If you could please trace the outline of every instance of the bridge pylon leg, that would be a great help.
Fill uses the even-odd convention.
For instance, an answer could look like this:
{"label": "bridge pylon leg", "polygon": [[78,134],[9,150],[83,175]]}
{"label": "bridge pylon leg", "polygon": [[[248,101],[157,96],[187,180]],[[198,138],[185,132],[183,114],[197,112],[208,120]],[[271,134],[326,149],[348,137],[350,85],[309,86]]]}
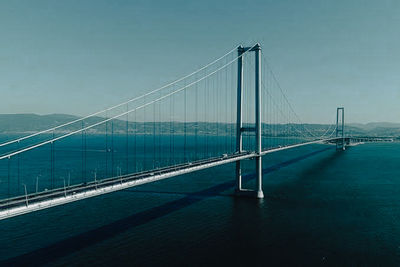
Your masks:
{"label": "bridge pylon leg", "polygon": [[255,95],[255,120],[256,145],[256,152],[258,156],[256,158],[256,169],[257,189],[257,193],[256,198],[264,198],[262,187],[262,158],[261,154],[262,150],[262,142],[261,111],[262,104],[261,93],[261,59],[260,61],[261,48],[258,43],[255,48]]}
{"label": "bridge pylon leg", "polygon": [[[237,114],[236,137],[236,153],[242,153],[243,148],[242,147],[242,111],[243,95],[242,90],[243,92],[243,57],[239,57],[245,52],[243,46],[238,46],[238,67],[237,90]],[[241,166],[241,162],[237,160],[236,165],[236,188],[235,190],[238,195],[242,190],[242,185]]]}

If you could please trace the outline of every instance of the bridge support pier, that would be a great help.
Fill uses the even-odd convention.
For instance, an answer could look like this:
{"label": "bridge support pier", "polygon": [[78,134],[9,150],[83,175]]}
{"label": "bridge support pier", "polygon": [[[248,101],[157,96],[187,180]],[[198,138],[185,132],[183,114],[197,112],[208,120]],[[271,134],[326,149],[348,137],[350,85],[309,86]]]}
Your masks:
{"label": "bridge support pier", "polygon": [[[256,145],[255,151],[257,155],[255,158],[256,176],[256,190],[243,189],[242,187],[241,164],[240,160],[236,162],[236,188],[235,193],[239,196],[247,196],[259,198],[259,199],[264,198],[262,187],[262,158],[261,154],[262,150],[261,125],[261,108],[262,104],[261,93],[261,62],[260,58],[261,54],[261,47],[258,43],[253,47],[248,47],[238,46],[238,68],[237,101],[237,116],[236,149],[237,153],[243,153],[242,133],[246,131],[255,131]],[[242,55],[247,51],[255,51],[255,128],[243,128],[242,115],[243,91],[243,59]]]}
{"label": "bridge support pier", "polygon": [[242,189],[242,184],[241,167],[241,163],[240,161],[236,161],[236,187],[235,191],[238,192],[240,192]]}
{"label": "bridge support pier", "polygon": [[264,198],[264,196],[262,186],[262,158],[261,156],[257,156],[255,160],[256,160],[256,173],[257,185],[256,197],[262,199],[260,198]]}

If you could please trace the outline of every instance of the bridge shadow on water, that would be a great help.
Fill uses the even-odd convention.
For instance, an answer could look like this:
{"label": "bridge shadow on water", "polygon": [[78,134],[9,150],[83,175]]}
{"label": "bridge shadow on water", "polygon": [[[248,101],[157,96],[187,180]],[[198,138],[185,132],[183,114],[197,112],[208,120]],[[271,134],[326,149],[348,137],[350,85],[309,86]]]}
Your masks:
{"label": "bridge shadow on water", "polygon": [[[145,224],[151,221],[167,215],[196,203],[202,200],[210,197],[221,196],[221,193],[235,187],[235,179],[231,180],[197,192],[191,193],[183,193],[184,197],[146,210],[129,216],[111,223],[60,241],[50,245],[16,257],[8,259],[0,263],[2,266],[31,265],[40,265],[47,264],[57,259],[68,255],[90,246],[111,238],[128,230]],[[263,169],[263,173],[266,174],[273,172],[290,165],[328,150],[332,149],[332,147],[328,147],[297,157]],[[243,182],[256,178],[254,174],[248,174],[243,176]],[[130,192],[138,192],[159,193],[161,192],[133,190]],[[183,194],[181,193],[173,193],[176,194]]]}

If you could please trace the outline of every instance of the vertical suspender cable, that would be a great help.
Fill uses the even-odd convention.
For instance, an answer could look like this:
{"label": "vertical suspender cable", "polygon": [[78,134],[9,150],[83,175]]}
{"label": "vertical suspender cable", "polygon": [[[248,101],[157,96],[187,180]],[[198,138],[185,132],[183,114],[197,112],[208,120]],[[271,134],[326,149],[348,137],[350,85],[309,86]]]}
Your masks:
{"label": "vertical suspender cable", "polygon": [[[161,120],[162,122],[161,115],[161,110],[162,106],[161,103],[159,103],[158,108],[158,135],[159,143],[158,147],[159,149],[158,153],[159,157],[159,166],[162,167],[162,154],[161,154],[163,150],[162,149],[162,125]],[[159,97],[161,97],[161,93],[159,93]]]}
{"label": "vertical suspender cable", "polygon": [[127,112],[126,117],[126,174],[130,173],[129,172],[129,112],[128,114],[129,107],[127,102],[126,109]]}
{"label": "vertical suspender cable", "polygon": [[[186,104],[187,98],[187,91],[185,88],[184,93],[184,162],[188,161],[187,160],[187,127],[187,113],[186,115],[187,109],[187,102]],[[185,81],[185,85],[186,87],[186,83]]]}
{"label": "vertical suspender cable", "polygon": [[224,95],[225,103],[225,123],[225,149],[224,153],[228,153],[228,100],[229,102],[228,93],[228,68],[226,68],[225,71],[225,85],[224,87],[225,91]]}
{"label": "vertical suspender cable", "polygon": [[219,114],[218,110],[220,105],[219,104],[219,98],[220,88],[219,81],[220,73],[218,72],[216,76],[216,82],[215,80],[216,88],[214,88],[216,96],[214,100],[215,119],[216,127],[216,138],[215,151],[216,151],[215,155],[217,156],[219,153],[219,142],[220,144],[219,135]]}
{"label": "vertical suspender cable", "polygon": [[217,139],[216,136],[218,133],[217,113],[217,96],[218,96],[217,92],[218,92],[216,83],[217,81],[216,77],[214,77],[214,79],[212,81],[212,86],[213,112],[213,117],[212,119],[214,127],[213,128],[212,132],[211,137],[215,137],[211,139],[213,141],[211,142],[212,146],[213,156],[217,155],[216,154],[218,141],[218,137]]}
{"label": "vertical suspender cable", "polygon": [[172,128],[172,155],[173,165],[175,165],[175,134],[174,130],[175,126],[175,96],[172,96]]}
{"label": "vertical suspender cable", "polygon": [[[18,168],[17,172],[18,178],[17,176],[18,182],[17,181],[18,190],[17,188],[18,194],[19,196],[20,190],[20,154],[18,154],[17,157],[17,166],[18,164],[17,168]],[[18,147],[18,151],[20,148],[20,141],[17,142]]]}
{"label": "vertical suspender cable", "polygon": [[[106,121],[105,125],[105,178],[109,177],[108,176],[108,121]],[[108,119],[108,113],[106,110],[106,120]]]}
{"label": "vertical suspender cable", "polygon": [[172,111],[173,107],[172,96],[169,101],[170,105],[169,109],[170,113],[169,131],[169,165],[173,164],[172,163],[172,156],[173,158],[172,149],[172,129],[173,113]]}
{"label": "vertical suspender cable", "polygon": [[84,150],[85,148],[84,153],[84,178],[86,184],[87,181],[87,132],[88,131],[84,130]]}
{"label": "vertical suspender cable", "polygon": [[235,72],[236,70],[237,69],[232,66],[231,67],[231,78],[230,76],[231,84],[230,92],[231,94],[231,103],[230,108],[231,118],[230,122],[231,128],[230,141],[231,139],[231,152],[234,152],[234,139],[233,137],[235,132],[237,131],[235,127],[237,125],[234,123],[234,119],[237,115],[233,113],[233,110],[235,110],[233,104],[234,106],[235,101],[233,87],[234,89],[235,82],[233,78],[237,76]]}
{"label": "vertical suspender cable", "polygon": [[[83,184],[84,178],[84,134],[83,130],[81,132],[81,180]],[[82,121],[81,126],[82,129],[84,128],[84,121]]]}
{"label": "vertical suspender cable", "polygon": [[[194,159],[197,160],[198,158],[199,151],[198,144],[198,128],[199,124],[198,119],[199,119],[198,112],[198,85],[196,82],[195,89],[195,126],[195,155]],[[197,75],[196,73],[195,79],[197,79]]]}
{"label": "vertical suspender cable", "polygon": [[[54,148],[55,142],[51,142],[51,188],[54,189]],[[53,131],[53,140],[54,138],[54,129]]]}
{"label": "vertical suspender cable", "polygon": [[114,120],[111,120],[111,174],[113,178],[114,176]]}
{"label": "vertical suspender cable", "polygon": [[153,170],[156,166],[155,162],[156,160],[156,131],[155,133],[156,125],[156,103],[154,103],[153,106]]}
{"label": "vertical suspender cable", "polygon": [[[161,156],[162,150],[161,127],[161,108],[162,106],[160,102],[158,105],[158,129],[157,133],[158,137],[158,164],[160,168],[162,167],[162,163]],[[161,97],[161,93],[159,93],[159,97]]]}
{"label": "vertical suspender cable", "polygon": [[8,185],[8,199],[10,199],[11,195],[10,185],[11,187],[10,180],[10,165],[11,157],[8,157],[7,163],[8,177],[7,175]]}
{"label": "vertical suspender cable", "polygon": [[[146,124],[146,107],[148,106],[145,106],[143,110],[143,143],[143,167],[145,171],[147,166],[146,157],[146,137],[147,133]],[[146,98],[145,96],[144,103],[147,103]]]}
{"label": "vertical suspender cable", "polygon": [[137,172],[138,171],[137,166],[137,122],[138,124],[137,119],[137,111],[135,111],[134,114],[134,125],[135,129],[134,134],[134,162],[135,172]]}
{"label": "vertical suspender cable", "polygon": [[206,158],[209,157],[209,130],[211,121],[209,117],[210,109],[207,109],[207,102],[208,104],[210,100],[209,97],[209,81],[207,78],[206,83],[206,100],[204,104],[204,111],[206,115],[207,113],[206,130]]}
{"label": "vertical suspender cable", "polygon": [[203,141],[200,142],[202,146],[202,157],[206,159],[207,153],[206,154],[207,148],[207,127],[209,122],[208,121],[208,115],[209,109],[205,108],[209,105],[208,94],[208,89],[207,84],[208,86],[208,81],[205,80],[203,84],[202,101],[199,106],[200,111],[201,109],[202,119],[201,118],[202,124],[201,129],[202,134],[200,134],[201,139],[199,139]]}

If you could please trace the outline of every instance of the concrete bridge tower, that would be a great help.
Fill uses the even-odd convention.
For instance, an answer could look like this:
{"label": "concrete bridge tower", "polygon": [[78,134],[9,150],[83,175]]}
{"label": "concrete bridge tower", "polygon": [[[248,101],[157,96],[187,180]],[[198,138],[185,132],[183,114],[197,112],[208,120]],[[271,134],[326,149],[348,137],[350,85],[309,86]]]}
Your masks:
{"label": "concrete bridge tower", "polygon": [[[256,176],[256,190],[242,189],[241,162],[239,161],[236,162],[236,194],[241,195],[252,196],[258,198],[263,198],[264,196],[262,188],[262,159],[261,154],[262,150],[261,125],[261,109],[262,105],[261,90],[261,47],[258,43],[252,47],[248,47],[238,46],[238,67],[237,90],[237,117],[236,148],[236,152],[239,153],[243,152],[242,145],[242,134],[245,132],[255,132],[256,143],[255,151],[257,155],[255,158]],[[243,54],[247,51],[255,52],[255,127],[243,127],[242,115],[243,93]]]}
{"label": "concrete bridge tower", "polygon": [[344,126],[344,107],[338,107],[337,110],[336,130],[336,136],[337,138],[341,137],[341,139],[336,141],[336,149],[339,150],[345,150],[345,145]]}

